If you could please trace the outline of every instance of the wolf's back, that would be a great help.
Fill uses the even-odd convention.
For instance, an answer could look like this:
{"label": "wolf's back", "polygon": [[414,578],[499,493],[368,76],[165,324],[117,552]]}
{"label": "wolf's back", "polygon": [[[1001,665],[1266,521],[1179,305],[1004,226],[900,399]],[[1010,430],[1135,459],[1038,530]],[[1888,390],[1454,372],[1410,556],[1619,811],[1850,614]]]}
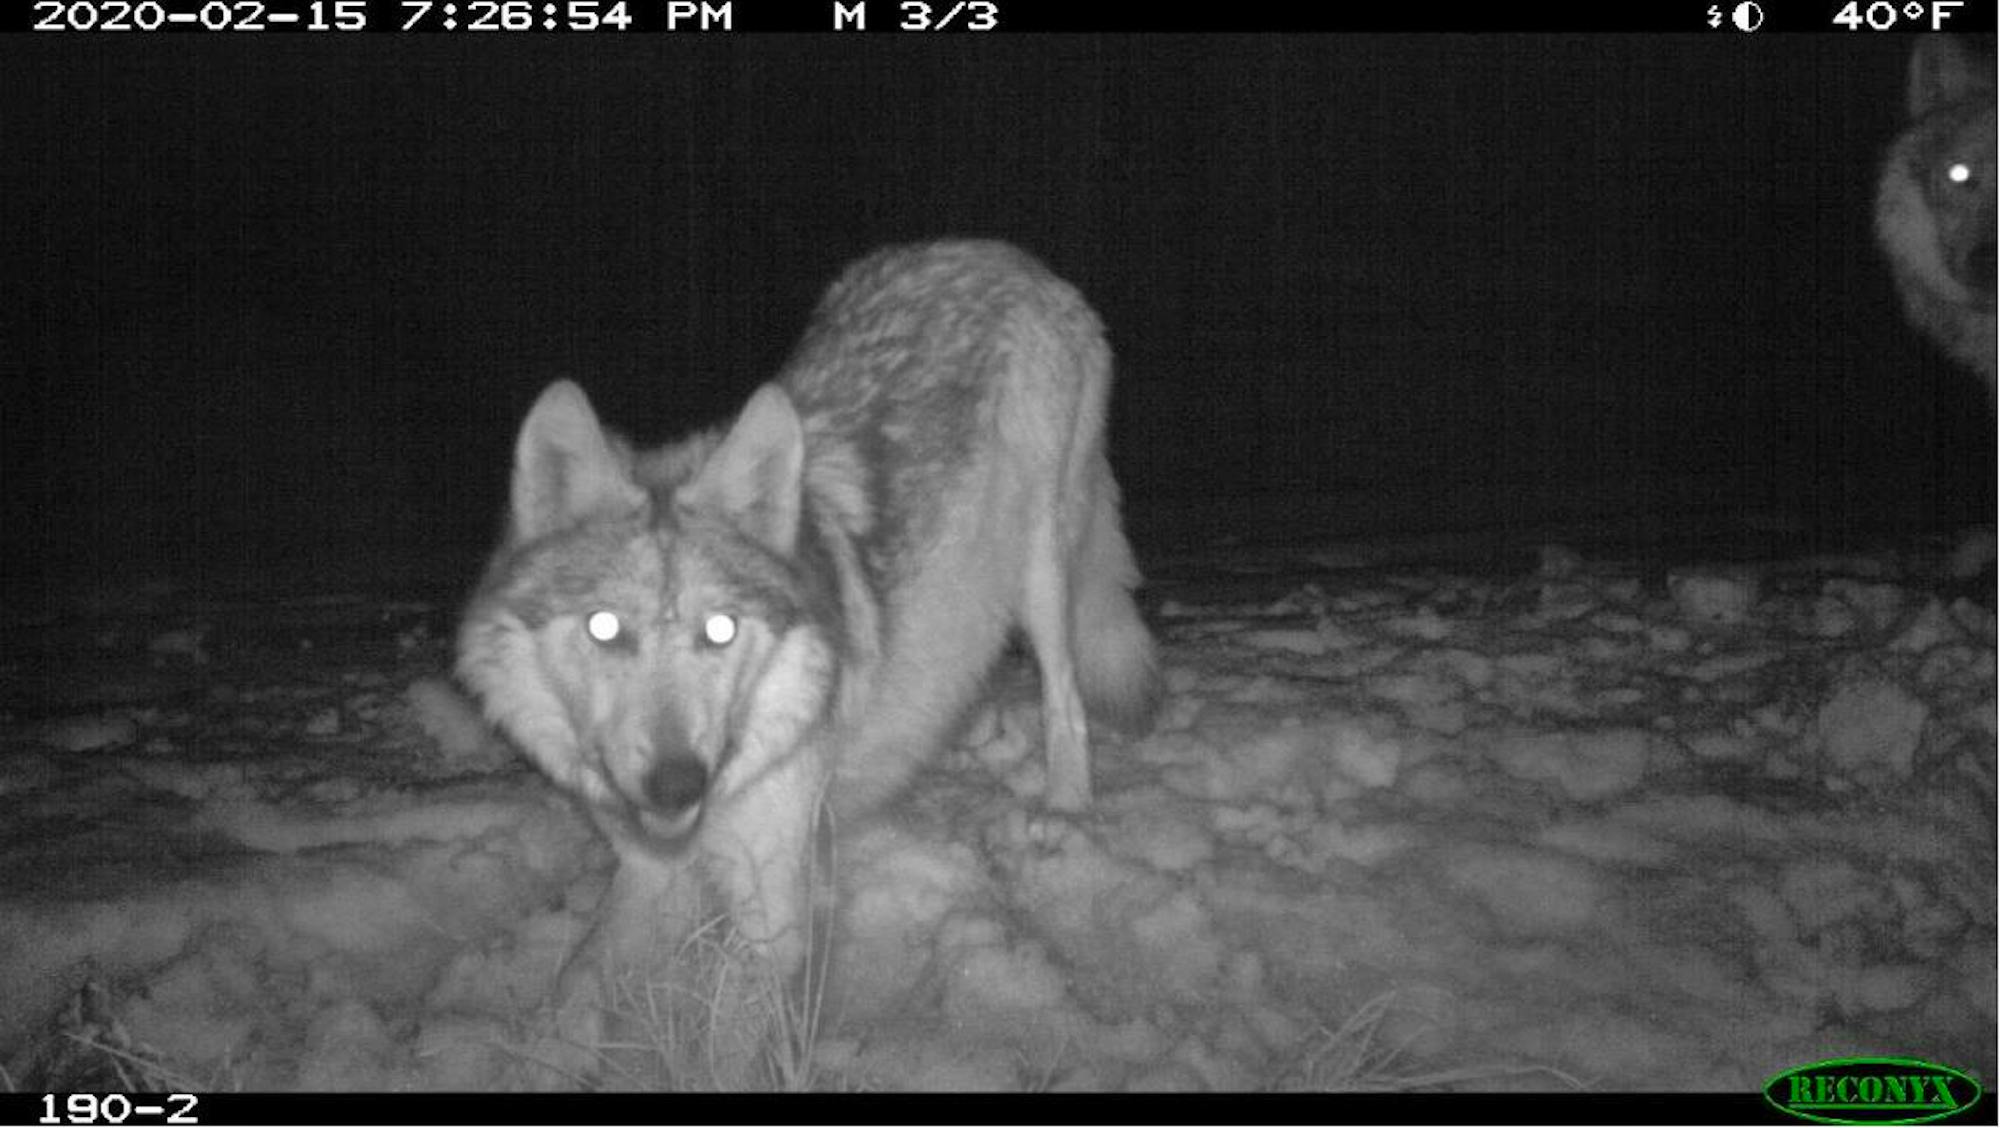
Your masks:
{"label": "wolf's back", "polygon": [[[819,508],[856,545],[849,607],[866,602],[876,630],[849,637],[849,653],[861,659],[844,691],[833,802],[843,814],[866,810],[894,793],[920,763],[950,739],[1014,627],[1024,628],[1041,661],[1045,690],[1081,692],[1094,715],[1135,727],[1151,712],[1158,681],[1153,643],[1131,600],[1139,575],[1119,520],[1119,497],[1102,442],[1112,368],[1101,324],[1077,291],[1023,252],[997,242],[951,242],[885,250],[850,267],[829,291],[779,382],[798,405],[808,438],[807,479]],[[1058,747],[1082,741],[1082,718],[1055,717],[1048,737]],[[1045,712],[1065,712],[1045,694]]]}

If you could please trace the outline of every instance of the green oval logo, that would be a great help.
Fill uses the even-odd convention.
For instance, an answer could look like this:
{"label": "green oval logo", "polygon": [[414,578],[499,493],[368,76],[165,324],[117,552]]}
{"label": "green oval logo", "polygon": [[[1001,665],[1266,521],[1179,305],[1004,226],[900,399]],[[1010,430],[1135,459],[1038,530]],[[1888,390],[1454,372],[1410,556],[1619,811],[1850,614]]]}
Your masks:
{"label": "green oval logo", "polygon": [[1977,1081],[1959,1070],[1916,1059],[1889,1057],[1834,1058],[1796,1067],[1773,1076],[1763,1085],[1764,1098],[1776,1108],[1805,1120],[1831,1124],[1919,1124],[1965,1112],[1980,1099],[1983,1090]]}

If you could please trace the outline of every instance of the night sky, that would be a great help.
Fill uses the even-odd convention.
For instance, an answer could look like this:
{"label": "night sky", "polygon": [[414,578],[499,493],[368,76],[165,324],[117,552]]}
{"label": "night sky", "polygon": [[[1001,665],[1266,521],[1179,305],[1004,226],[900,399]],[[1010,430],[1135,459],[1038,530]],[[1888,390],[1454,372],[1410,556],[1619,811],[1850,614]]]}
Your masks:
{"label": "night sky", "polygon": [[957,234],[1016,241],[1079,287],[1105,318],[1116,358],[1111,448],[1142,556],[1194,544],[1219,528],[1277,544],[1593,520],[1611,546],[1774,517],[1808,549],[1993,520],[1994,414],[1983,388],[1906,329],[1869,227],[1877,164],[1902,115],[1907,37],[1824,35],[727,37],[23,37],[0,41],[0,398],[4,576],[72,579],[119,570],[275,569],[358,556],[477,553],[496,536],[514,433],[537,391],[558,376],[583,382],[605,419],[650,442],[723,417],[777,371],[819,293],[844,263],[882,244]]}

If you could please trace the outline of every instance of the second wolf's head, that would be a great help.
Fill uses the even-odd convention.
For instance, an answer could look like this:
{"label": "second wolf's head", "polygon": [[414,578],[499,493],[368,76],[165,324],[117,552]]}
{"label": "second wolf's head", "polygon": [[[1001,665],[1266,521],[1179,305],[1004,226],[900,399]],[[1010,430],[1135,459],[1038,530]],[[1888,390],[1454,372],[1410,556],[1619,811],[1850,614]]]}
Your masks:
{"label": "second wolf's head", "polygon": [[802,521],[803,436],[798,415],[782,390],[761,388],[727,433],[706,433],[642,458],[600,423],[580,388],[566,380],[549,386],[529,412],[516,442],[507,537],[472,600],[459,635],[458,672],[493,721],[562,787],[583,799],[606,829],[668,848],[694,830],[707,806],[722,802],[799,748],[830,707],[835,663],[826,622],[831,603],[796,564]]}
{"label": "second wolf's head", "polygon": [[1990,385],[1995,377],[1996,232],[1996,107],[1991,48],[1980,51],[1956,35],[1921,35],[1909,61],[1906,96],[1910,122],[1891,148],[1881,176],[1876,215],[1877,236],[1888,256],[1909,319],[1953,357],[1982,374]]}

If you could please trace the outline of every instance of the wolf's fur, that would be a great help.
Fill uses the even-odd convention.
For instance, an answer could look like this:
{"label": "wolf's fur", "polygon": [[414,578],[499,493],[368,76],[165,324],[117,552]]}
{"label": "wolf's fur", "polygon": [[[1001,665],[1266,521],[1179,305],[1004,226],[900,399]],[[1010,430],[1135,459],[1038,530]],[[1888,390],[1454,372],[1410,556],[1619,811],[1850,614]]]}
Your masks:
{"label": "wolf's fur", "polygon": [[516,445],[509,530],[463,619],[457,668],[492,720],[589,811],[620,859],[595,930],[571,960],[559,987],[575,1033],[590,1034],[596,1005],[581,977],[644,956],[663,929],[683,929],[701,887],[720,891],[739,931],[784,975],[805,957],[806,873],[820,798],[844,818],[878,807],[951,737],[1015,627],[1024,632],[1040,665],[1049,806],[1075,811],[1092,798],[1084,702],[1099,716],[1137,727],[1150,715],[1159,688],[1154,645],[1130,596],[1138,580],[1103,442],[1111,363],[1099,321],[1077,292],[1026,254],[999,243],[951,242],[884,250],[851,266],[829,290],[779,380],[756,391],[733,424],[643,454],[603,427],[575,384],[552,384],[530,410]]}
{"label": "wolf's fur", "polygon": [[1993,393],[1996,368],[1995,178],[1996,106],[1992,56],[1973,54],[1959,37],[1939,35],[1921,36],[1910,59],[1907,98],[1909,125],[1892,145],[1880,177],[1876,214],[1877,236],[1889,259],[1908,319],[1950,355],[1982,376]]}

